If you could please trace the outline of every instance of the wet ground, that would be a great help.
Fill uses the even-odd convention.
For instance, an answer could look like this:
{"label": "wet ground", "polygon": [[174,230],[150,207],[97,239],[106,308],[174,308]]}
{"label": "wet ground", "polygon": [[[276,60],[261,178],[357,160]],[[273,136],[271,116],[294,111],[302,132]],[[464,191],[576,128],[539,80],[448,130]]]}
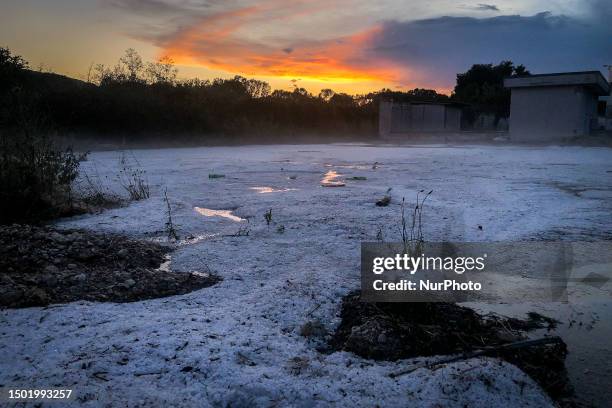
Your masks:
{"label": "wet ground", "polygon": [[508,316],[524,318],[529,311],[536,311],[559,320],[559,324],[552,330],[537,330],[529,334],[533,337],[538,337],[544,335],[558,335],[566,342],[568,349],[566,364],[568,371],[569,379],[575,390],[575,394],[578,400],[597,407],[604,407],[609,406],[609,392],[612,388],[612,320],[612,301],[601,301],[559,304],[558,303],[492,304],[467,304],[482,312],[495,312]]}

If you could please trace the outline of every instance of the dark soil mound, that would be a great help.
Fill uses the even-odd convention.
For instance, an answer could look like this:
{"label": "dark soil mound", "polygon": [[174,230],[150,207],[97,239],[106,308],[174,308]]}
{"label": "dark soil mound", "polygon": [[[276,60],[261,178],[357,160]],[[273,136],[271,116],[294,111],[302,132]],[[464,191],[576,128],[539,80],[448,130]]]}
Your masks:
{"label": "dark soil mound", "polygon": [[[336,350],[350,351],[362,357],[380,360],[394,360],[422,356],[462,354],[481,349],[488,349],[525,339],[525,331],[552,325],[555,321],[536,314],[531,314],[529,320],[510,319],[494,315],[482,316],[471,309],[450,303],[369,303],[361,302],[359,292],[352,292],[343,299],[341,316],[342,320],[331,341],[331,347]],[[506,349],[486,354],[501,358],[519,367],[534,379],[556,400],[570,396],[572,392],[565,367],[566,345],[561,342],[516,349]]]}
{"label": "dark soil mound", "polygon": [[78,300],[128,302],[187,293],[216,283],[219,278],[205,274],[179,273],[157,270],[170,249],[154,243],[139,241],[111,234],[98,234],[77,230],[57,230],[52,228],[23,225],[0,226],[0,307],[18,307],[41,306]]}

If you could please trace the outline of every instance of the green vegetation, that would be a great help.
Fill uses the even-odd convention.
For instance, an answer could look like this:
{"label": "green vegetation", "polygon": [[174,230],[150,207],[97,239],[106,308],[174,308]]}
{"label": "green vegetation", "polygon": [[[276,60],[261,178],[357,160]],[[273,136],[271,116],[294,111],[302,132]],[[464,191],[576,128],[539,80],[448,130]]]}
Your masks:
{"label": "green vegetation", "polygon": [[0,224],[5,224],[13,222],[30,222],[70,213],[73,205],[72,185],[78,174],[79,162],[84,159],[85,155],[77,155],[70,149],[61,149],[55,145],[47,134],[40,132],[30,132],[25,126],[22,131],[10,133],[0,132]]}
{"label": "green vegetation", "polygon": [[523,65],[515,65],[510,61],[503,61],[497,65],[489,64],[474,64],[467,72],[458,74],[455,89],[454,87],[453,98],[462,102],[469,103],[473,114],[484,113],[494,114],[498,118],[509,116],[510,106],[510,90],[505,88],[503,84],[504,78],[515,76],[526,76],[531,74]]}
{"label": "green vegetation", "polygon": [[381,97],[415,100],[447,100],[449,96],[437,94],[434,90],[417,89],[407,92],[397,92],[387,89],[365,95],[350,95],[325,88],[316,96],[299,87],[288,90],[272,90],[269,84],[263,81],[236,76],[229,79],[202,80],[198,79],[177,80],[177,71],[170,59],[145,63],[134,49],[128,49],[115,66],[95,65],[87,75],[87,81],[80,81],[55,74],[32,71],[21,57],[11,55],[8,49],[0,48],[1,80],[0,89],[5,94],[0,113],[4,119],[1,126],[15,126],[14,121],[6,109],[17,92],[23,97],[40,101],[39,108],[61,132],[70,132],[77,135],[86,133],[109,140],[135,142],[151,140],[162,140],[172,133],[172,140],[204,142],[208,140],[224,141],[228,143],[250,140],[265,141],[292,140],[297,135],[324,137],[375,135],[377,131],[378,103]]}
{"label": "green vegetation", "polygon": [[87,75],[87,81],[81,81],[50,73],[31,71],[23,58],[12,55],[7,48],[0,48],[0,91],[3,95],[0,109],[1,127],[14,126],[16,121],[7,107],[18,97],[38,101],[37,105],[41,111],[61,132],[86,133],[111,140],[134,142],[166,139],[201,142],[212,140],[228,143],[252,140],[263,141],[294,140],[295,136],[316,136],[320,139],[335,137],[339,135],[374,136],[377,132],[378,106],[381,98],[392,98],[398,101],[425,102],[442,102],[457,101],[471,104],[475,113],[485,112],[507,117],[509,102],[509,92],[503,88],[503,78],[512,75],[527,75],[528,71],[523,66],[504,61],[497,65],[487,64],[474,65],[467,72],[457,75],[457,84],[451,96],[440,94],[434,90],[418,88],[404,92],[387,89],[363,95],[350,95],[323,88],[317,96],[295,85],[292,90],[272,90],[269,84],[263,81],[236,76],[229,79],[216,78],[211,80],[190,79],[177,80],[177,71],[171,59],[166,58],[156,62],[144,62],[135,50],[129,48],[114,66],[94,65]]}
{"label": "green vegetation", "polygon": [[275,141],[282,137],[291,138],[297,135],[375,134],[378,105],[368,96],[352,96],[330,92],[314,96],[298,86],[291,91],[281,90],[272,91],[266,82],[237,76],[227,79],[202,80],[198,79],[177,80],[177,70],[169,59],[151,63],[144,62],[134,49],[127,50],[115,66],[95,65],[89,72],[87,81],[74,80],[60,75],[31,71],[20,57],[12,56],[8,49],[0,49],[0,63],[12,62],[9,76],[2,67],[1,86],[6,98],[0,109],[4,127],[16,125],[6,110],[17,89],[23,95],[40,101],[39,107],[60,131],[76,134],[88,134],[111,141],[126,141],[131,143],[151,140],[190,141],[204,142],[208,140],[223,141],[229,143],[251,139]]}
{"label": "green vegetation", "polygon": [[18,85],[24,83],[28,65],[21,57],[11,55],[9,50],[0,48],[0,224],[15,222],[31,222],[53,217],[71,212],[73,202],[72,185],[78,174],[79,163],[87,155],[77,155],[72,150],[59,147],[52,139],[53,127],[41,108],[43,102],[38,95]]}
{"label": "green vegetation", "polygon": [[[292,140],[301,135],[322,141],[343,135],[358,136],[374,136],[377,132],[378,106],[381,98],[393,98],[398,101],[431,102],[461,101],[472,104],[467,110],[472,119],[480,113],[493,113],[499,117],[507,116],[509,108],[509,92],[503,88],[503,78],[512,75],[529,75],[525,67],[505,61],[497,65],[475,65],[466,72],[457,75],[457,84],[451,97],[432,90],[418,88],[403,93],[386,89],[365,95],[348,95],[325,88],[316,96],[297,86],[292,90],[272,90],[266,82],[239,76],[229,79],[197,80],[177,80],[177,71],[170,58],[154,62],[144,62],[135,50],[129,48],[114,66],[96,65],[89,71],[86,82],[51,73],[32,71],[22,57],[14,55],[6,48],[0,48],[0,178],[1,222],[36,220],[61,214],[72,209],[72,183],[77,178],[79,163],[84,157],[76,155],[69,149],[58,147],[52,136],[56,134],[92,135],[100,139],[133,143],[150,141],[239,143],[251,140],[258,142]],[[124,157],[120,180],[132,200],[149,198],[149,188],[144,172]],[[106,200],[99,188],[89,180],[92,203]],[[389,205],[390,196],[382,199],[378,205]],[[225,177],[221,174],[209,174],[210,179]],[[364,180],[357,176],[352,180]]]}

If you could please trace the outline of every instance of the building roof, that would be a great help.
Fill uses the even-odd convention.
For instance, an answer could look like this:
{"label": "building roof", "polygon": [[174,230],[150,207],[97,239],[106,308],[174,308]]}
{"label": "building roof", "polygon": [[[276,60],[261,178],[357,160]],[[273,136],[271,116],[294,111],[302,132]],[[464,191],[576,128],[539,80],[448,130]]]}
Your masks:
{"label": "building roof", "polygon": [[600,71],[585,71],[581,72],[552,73],[548,74],[538,74],[527,76],[506,78],[503,85],[508,88],[546,87],[572,86],[579,85],[587,87],[595,93],[599,95],[609,95],[610,91],[610,85],[603,76]]}
{"label": "building roof", "polygon": [[436,105],[454,107],[465,107],[470,105],[467,103],[456,101],[419,101],[415,100],[411,101],[396,101],[391,99],[386,101],[398,105],[404,104],[417,105]]}

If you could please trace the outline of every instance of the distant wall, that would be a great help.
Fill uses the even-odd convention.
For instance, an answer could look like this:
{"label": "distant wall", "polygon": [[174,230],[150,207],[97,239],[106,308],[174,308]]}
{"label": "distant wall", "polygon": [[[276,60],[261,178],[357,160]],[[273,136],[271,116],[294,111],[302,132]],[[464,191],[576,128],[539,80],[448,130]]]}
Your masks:
{"label": "distant wall", "polygon": [[384,100],[380,102],[379,111],[379,134],[381,137],[388,136],[391,132],[392,110],[393,102],[388,100]]}
{"label": "distant wall", "polygon": [[512,140],[525,141],[544,141],[561,139],[589,134],[593,122],[597,120],[597,97],[584,86],[548,86],[542,87],[512,88],[511,96],[510,133]]}
{"label": "distant wall", "polygon": [[465,125],[468,127],[472,130],[483,132],[508,131],[508,119],[504,117],[499,117],[495,114],[491,113],[482,113],[478,113],[473,121]]}
{"label": "distant wall", "polygon": [[612,131],[612,96],[608,96],[603,98],[606,102],[606,108],[604,120],[604,126],[606,130],[611,131]]}
{"label": "distant wall", "polygon": [[401,134],[417,132],[427,132],[460,131],[461,119],[462,112],[460,108],[449,105],[435,104],[405,103],[394,103],[390,101],[381,101],[379,113],[379,134],[384,137],[393,134]]}
{"label": "distant wall", "polygon": [[461,125],[462,109],[457,107],[449,106],[445,106],[445,130],[452,131],[460,131]]}

